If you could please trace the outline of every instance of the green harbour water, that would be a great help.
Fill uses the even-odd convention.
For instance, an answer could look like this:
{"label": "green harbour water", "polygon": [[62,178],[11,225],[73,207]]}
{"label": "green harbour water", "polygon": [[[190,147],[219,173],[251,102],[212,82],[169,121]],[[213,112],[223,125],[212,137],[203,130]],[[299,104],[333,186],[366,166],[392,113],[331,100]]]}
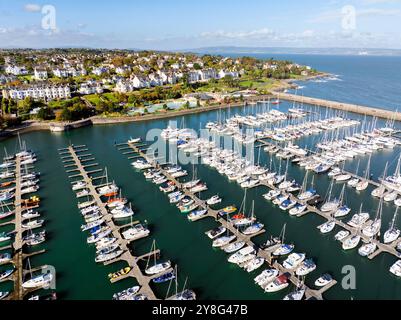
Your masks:
{"label": "green harbour water", "polygon": [[[79,230],[83,221],[77,208],[77,200],[71,189],[71,184],[57,149],[66,147],[70,144],[79,145],[85,144],[101,168],[108,167],[109,177],[121,187],[123,193],[132,203],[135,213],[134,220],[147,221],[152,236],[133,243],[131,249],[136,256],[149,252],[154,239],[162,253],[162,259],[171,261],[178,266],[180,286],[188,276],[188,287],[196,291],[199,300],[222,299],[282,299],[293,287],[276,294],[265,294],[252,280],[259,272],[249,274],[227,262],[227,256],[223,251],[211,248],[211,241],[204,233],[219,225],[211,219],[190,223],[155,185],[146,181],[142,174],[131,167],[130,162],[114,144],[125,142],[131,137],[145,138],[150,129],[165,129],[172,119],[136,123],[90,127],[64,133],[36,132],[20,136],[28,147],[37,153],[38,160],[34,168],[41,173],[39,196],[43,199],[40,211],[46,220],[45,227],[50,237],[41,247],[47,250],[45,254],[31,258],[32,267],[40,266],[45,264],[55,266],[57,274],[56,291],[60,299],[94,299],[109,300],[114,293],[135,285],[135,280],[126,280],[113,285],[108,282],[107,274],[122,268],[125,264],[116,264],[106,267],[95,263],[95,248],[86,244],[86,234]],[[359,256],[356,250],[345,252],[334,238],[337,229],[325,237],[315,228],[325,221],[312,213],[302,218],[293,218],[261,197],[269,189],[262,187],[250,190],[247,194],[247,208],[255,200],[255,213],[259,220],[264,223],[267,233],[254,239],[255,243],[262,244],[272,235],[278,236],[284,224],[287,224],[286,240],[296,245],[295,252],[304,252],[317,263],[318,269],[306,277],[306,284],[312,287],[315,280],[324,273],[329,272],[340,282],[324,295],[328,299],[399,299],[401,295],[401,280],[390,274],[388,270],[397,258],[383,253],[372,261]],[[245,192],[237,183],[231,183],[216,171],[204,165],[200,165],[196,167],[198,177],[207,183],[209,190],[202,194],[203,200],[218,193],[223,199],[222,207],[234,204],[239,208]],[[190,115],[177,119],[177,125],[197,130],[210,121],[238,113],[256,113],[256,108],[248,107]],[[358,193],[347,186],[345,201],[352,209],[351,216],[358,211],[361,201],[373,219],[379,202],[370,195],[371,189]],[[372,156],[372,172],[374,180],[382,174],[386,161],[390,162],[389,173],[394,171],[401,148],[397,147],[390,151],[379,151]],[[357,273],[356,290],[343,290],[341,286],[342,268],[348,265],[354,266]],[[315,185],[320,195],[325,196],[330,183],[329,177],[315,175]],[[382,233],[386,230],[395,210],[394,204],[384,204]],[[352,172],[360,158],[360,176],[367,165],[368,155],[347,162],[346,168]],[[301,183],[306,172],[297,166],[289,164],[289,175]],[[311,148],[323,135],[305,137],[294,143]],[[17,138],[13,138],[0,143],[10,153],[15,152],[18,144]],[[168,284],[152,285],[158,298],[166,298]],[[262,150],[260,160],[261,164],[269,166],[270,158]],[[339,195],[343,184],[336,184],[333,194]],[[10,283],[0,283],[0,292],[10,288]],[[292,105],[283,102],[279,109],[285,111]],[[184,167],[190,172],[189,179],[192,175],[192,165]],[[10,227],[1,227],[0,231],[10,231]],[[362,118],[354,114],[349,117]],[[276,158],[274,166],[279,166]]]}

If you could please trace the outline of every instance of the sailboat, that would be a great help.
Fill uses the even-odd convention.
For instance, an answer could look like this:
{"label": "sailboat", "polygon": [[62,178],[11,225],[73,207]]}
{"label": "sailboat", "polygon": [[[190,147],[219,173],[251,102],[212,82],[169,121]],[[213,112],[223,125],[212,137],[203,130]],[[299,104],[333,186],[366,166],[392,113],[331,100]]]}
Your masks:
{"label": "sailboat", "polygon": [[389,244],[397,240],[399,237],[401,233],[401,231],[395,227],[395,224],[398,212],[399,207],[397,207],[390,225],[390,228],[385,232],[384,237],[384,242],[385,244]]}
{"label": "sailboat", "polygon": [[367,166],[365,173],[364,179],[357,184],[356,186],[356,190],[358,191],[362,191],[367,189],[369,185],[370,175],[370,171],[371,157],[370,155]]}
{"label": "sailboat", "polygon": [[330,185],[330,186],[326,203],[322,206],[320,210],[323,212],[332,212],[336,211],[339,207],[340,205],[340,201],[339,199],[335,199],[331,200],[332,191],[334,182],[332,181]]}
{"label": "sailboat", "polygon": [[382,219],[381,220],[382,215],[383,201],[383,199],[381,199],[378,208],[377,213],[375,219],[372,224],[364,228],[362,231],[363,234],[368,237],[373,237],[379,233],[380,232]]}
{"label": "sailboat", "polygon": [[195,300],[196,300],[196,295],[194,291],[189,289],[185,289],[187,284],[188,278],[186,278],[183,288],[182,292],[178,292],[178,271],[176,266],[175,271],[176,277],[170,281],[170,283],[168,288],[167,295],[168,296],[170,289],[172,281],[175,280],[176,293],[171,297],[166,300],[186,301]]}
{"label": "sailboat", "polygon": [[350,213],[351,209],[346,205],[343,204],[345,192],[345,186],[344,184],[340,198],[340,206],[338,210],[334,213],[334,217],[337,218],[345,217],[346,216]]}
{"label": "sailboat", "polygon": [[[372,191],[371,195],[375,197],[381,198],[384,197],[384,196],[386,189],[383,183],[384,182],[377,188]],[[388,162],[387,161],[383,174],[382,182],[383,181],[385,180],[386,178],[388,166]]]}
{"label": "sailboat", "polygon": [[145,270],[145,273],[148,275],[154,275],[159,274],[163,272],[169,270],[167,269],[171,268],[171,263],[172,262],[168,261],[161,263],[157,263],[156,250],[156,243],[154,240],[152,244],[151,251],[149,252],[155,252],[154,256],[153,254],[154,260],[154,264],[151,266],[149,265],[151,257],[152,256],[149,256]]}

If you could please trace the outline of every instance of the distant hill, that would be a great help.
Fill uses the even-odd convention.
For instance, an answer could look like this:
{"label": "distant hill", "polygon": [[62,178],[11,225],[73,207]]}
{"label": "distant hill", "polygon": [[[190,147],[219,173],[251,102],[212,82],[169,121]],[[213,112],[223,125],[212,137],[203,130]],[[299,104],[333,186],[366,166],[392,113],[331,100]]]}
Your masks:
{"label": "distant hill", "polygon": [[207,53],[212,54],[226,53],[239,54],[305,54],[328,55],[348,55],[371,56],[401,56],[401,49],[382,49],[378,48],[370,49],[359,48],[361,49],[349,48],[299,48],[277,47],[243,47],[227,46],[225,47],[209,47],[181,50],[183,52],[189,52],[205,54]]}

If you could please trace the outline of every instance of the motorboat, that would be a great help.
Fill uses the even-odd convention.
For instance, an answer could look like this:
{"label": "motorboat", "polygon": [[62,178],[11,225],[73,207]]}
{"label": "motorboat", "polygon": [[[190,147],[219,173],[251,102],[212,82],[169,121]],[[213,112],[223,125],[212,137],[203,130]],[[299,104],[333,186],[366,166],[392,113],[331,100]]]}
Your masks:
{"label": "motorboat", "polygon": [[326,234],[329,233],[335,229],[336,224],[334,220],[331,220],[319,226],[318,227],[318,228],[322,234]]}
{"label": "motorboat", "polygon": [[11,268],[13,269],[9,269],[2,272],[0,272],[0,281],[5,279],[7,278],[14,273],[15,269],[16,268]]}
{"label": "motorboat", "polygon": [[9,296],[10,292],[0,292],[0,301],[3,300]]}
{"label": "motorboat", "polygon": [[351,237],[350,237],[343,242],[342,247],[345,250],[349,250],[353,249],[357,247],[361,240],[361,237],[356,235],[355,235]]}
{"label": "motorboat", "polygon": [[351,211],[351,210],[348,206],[344,205],[342,206],[334,213],[334,217],[337,218],[339,218],[347,216]]}
{"label": "motorboat", "polygon": [[247,235],[253,235],[259,232],[264,228],[264,224],[256,222],[257,223],[255,223],[241,231],[242,234]]}
{"label": "motorboat", "polygon": [[155,266],[148,267],[145,271],[146,274],[149,275],[154,275],[159,274],[166,271],[170,268],[171,268],[171,262],[169,261],[161,263],[153,265]]}
{"label": "motorboat", "polygon": [[142,225],[143,224],[138,224],[122,232],[122,235],[125,240],[131,241],[140,239],[146,237],[150,234],[150,230]]}
{"label": "motorboat", "polygon": [[111,237],[107,237],[109,238],[104,238],[97,242],[96,244],[96,248],[97,250],[101,250],[106,248],[113,244],[117,241],[117,238]]}
{"label": "motorboat", "polygon": [[207,232],[207,236],[212,240],[213,240],[217,238],[226,232],[228,230],[225,227],[221,226],[219,227],[214,229]]}
{"label": "motorboat", "polygon": [[390,272],[396,276],[399,277],[401,277],[401,260],[399,260],[393,264],[390,268]]}
{"label": "motorboat", "polygon": [[111,194],[117,192],[118,192],[119,188],[114,184],[110,184],[103,187],[98,188],[97,191],[100,196],[106,195],[107,194]]}
{"label": "motorboat", "polygon": [[370,217],[369,213],[365,213],[361,212],[362,213],[355,214],[352,218],[347,224],[351,226],[356,228],[360,228],[363,225],[368,221]]}
{"label": "motorboat", "polygon": [[313,189],[311,189],[304,192],[297,196],[300,201],[307,201],[311,199],[317,195],[317,191]]}
{"label": "motorboat", "polygon": [[265,288],[265,292],[270,293],[272,293],[280,291],[288,287],[289,286],[289,282],[288,282],[290,275],[286,273],[279,276]]}
{"label": "motorboat", "polygon": [[269,193],[263,195],[263,196],[266,200],[270,201],[274,199],[282,193],[278,190],[274,189],[274,190],[269,191]]}
{"label": "motorboat", "polygon": [[76,191],[86,188],[87,186],[86,182],[82,181],[80,181],[76,183],[72,186],[72,190],[75,191]]}
{"label": "motorboat", "polygon": [[398,196],[399,193],[395,191],[394,192],[390,192],[386,194],[385,194],[384,198],[383,198],[385,202],[392,202],[396,200]]}
{"label": "motorboat", "polygon": [[24,229],[31,229],[38,228],[42,226],[44,222],[44,220],[33,220],[35,221],[30,221],[21,223],[21,227]]}
{"label": "motorboat", "polygon": [[286,296],[282,299],[286,301],[290,300],[295,301],[299,301],[303,299],[305,295],[306,290],[305,287],[300,287],[302,288],[298,288],[294,291],[286,295]]}
{"label": "motorboat", "polygon": [[118,207],[112,210],[111,212],[113,216],[114,219],[125,219],[133,216],[134,214],[134,212],[130,207],[124,206],[120,207]]}
{"label": "motorboat", "polygon": [[48,274],[43,274],[36,276],[29,280],[21,284],[24,289],[32,289],[44,287],[44,288],[48,287],[53,280],[53,275],[50,273],[46,273]]}
{"label": "motorboat", "polygon": [[227,235],[228,236],[223,236],[214,240],[212,246],[216,248],[219,248],[227,245],[231,242],[235,240],[237,237],[234,235],[229,236]]}
{"label": "motorboat", "polygon": [[316,287],[324,287],[328,285],[333,282],[333,279],[331,275],[329,274],[324,274],[316,280],[314,284],[315,284]]}
{"label": "motorboat", "polygon": [[354,188],[359,184],[360,180],[357,178],[356,178],[349,180],[347,183],[347,185]]}
{"label": "motorboat", "polygon": [[230,244],[223,249],[224,252],[229,253],[233,253],[243,248],[246,244],[244,241],[241,241],[237,242]]}
{"label": "motorboat", "polygon": [[350,232],[345,230],[342,230],[340,231],[336,234],[334,238],[336,238],[334,239],[341,242],[345,239],[350,235]]}
{"label": "motorboat", "polygon": [[[114,251],[106,253],[102,253],[98,254],[95,260],[97,263],[103,263],[117,258],[121,256],[124,252],[123,250],[118,250]],[[103,250],[105,250],[104,248]]]}
{"label": "motorboat", "polygon": [[257,257],[252,260],[249,261],[244,267],[247,272],[250,273],[262,267],[265,262],[265,260],[264,259],[260,257]]}
{"label": "motorboat", "polygon": [[189,213],[187,217],[189,221],[193,221],[197,220],[202,217],[208,214],[208,210],[204,209],[205,210],[199,210],[193,211],[190,213]]}
{"label": "motorboat", "polygon": [[295,216],[300,214],[304,212],[307,208],[307,206],[302,204],[297,203],[292,209],[290,209],[289,213],[291,216]]}
{"label": "motorboat", "polygon": [[105,220],[103,219],[101,219],[81,226],[81,231],[87,231],[94,228],[99,226],[103,224]]}
{"label": "motorboat", "polygon": [[4,254],[0,254],[0,264],[2,264],[7,263],[11,261],[12,257],[10,253],[2,253]]}
{"label": "motorboat", "polygon": [[306,259],[296,270],[296,275],[301,276],[305,276],[315,270],[317,266],[316,265],[312,259]]}
{"label": "motorboat", "polygon": [[337,210],[339,208],[340,204],[339,200],[336,200],[335,198],[335,200],[327,202],[322,206],[320,210],[323,212],[333,212]]}
{"label": "motorboat", "polygon": [[134,287],[127,289],[121,292],[117,293],[113,295],[113,300],[119,300],[123,301],[136,300],[135,297],[138,292],[139,292],[140,288],[140,286],[134,286]]}
{"label": "motorboat", "polygon": [[296,247],[293,245],[283,244],[273,252],[273,255],[276,256],[282,256],[290,254],[294,249]]}
{"label": "motorboat", "polygon": [[174,271],[170,271],[172,272],[169,272],[160,276],[160,277],[155,278],[151,281],[157,284],[159,284],[167,282],[172,280],[176,278],[175,272]]}
{"label": "motorboat", "polygon": [[207,205],[214,205],[222,202],[222,199],[217,195],[216,195],[212,197],[206,201]]}
{"label": "motorboat", "polygon": [[256,283],[261,286],[262,286],[272,281],[278,277],[279,273],[279,271],[275,269],[269,269],[265,270],[254,279],[255,283]]}
{"label": "motorboat", "polygon": [[361,257],[366,257],[370,255],[376,251],[377,247],[378,246],[374,243],[372,242],[367,244],[366,244],[360,247],[358,250],[359,255],[363,256]]}
{"label": "motorboat", "polygon": [[112,283],[117,281],[128,275],[132,270],[132,268],[130,267],[126,267],[118,271],[113,273],[109,273],[108,276],[109,279]]}
{"label": "motorboat", "polygon": [[297,202],[290,199],[288,199],[281,203],[281,206],[280,204],[279,208],[284,211],[292,209],[297,203]]}
{"label": "motorboat", "polygon": [[291,253],[288,257],[283,263],[283,267],[289,270],[293,270],[295,269],[305,260],[306,256],[304,253]]}
{"label": "motorboat", "polygon": [[248,246],[244,248],[233,254],[228,258],[228,262],[236,264],[242,263],[250,260],[254,258],[255,256],[255,250],[253,247],[249,246]]}
{"label": "motorboat", "polygon": [[174,295],[171,299],[171,300],[182,301],[189,301],[196,300],[196,295],[194,291],[187,289],[182,292]]}

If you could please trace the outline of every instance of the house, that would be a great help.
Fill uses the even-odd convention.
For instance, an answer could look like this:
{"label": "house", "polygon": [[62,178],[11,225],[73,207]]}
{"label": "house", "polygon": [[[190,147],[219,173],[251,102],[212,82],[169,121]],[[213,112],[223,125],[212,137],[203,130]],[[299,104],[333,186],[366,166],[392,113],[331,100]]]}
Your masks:
{"label": "house", "polygon": [[147,88],[151,87],[151,84],[149,80],[145,78],[140,76],[135,76],[131,81],[134,87],[134,88],[139,89],[143,88]]}
{"label": "house", "polygon": [[53,69],[53,72],[52,70],[54,76],[60,78],[67,78],[68,76],[68,71],[65,69],[55,68],[57,69]]}
{"label": "house", "polygon": [[155,74],[150,74],[149,77],[150,85],[153,86],[162,86],[164,84],[163,81],[163,80],[159,75]]}
{"label": "house", "polygon": [[118,67],[114,71],[118,74],[123,75],[127,73],[130,73],[132,71],[131,67],[124,65],[126,66]]}
{"label": "house", "polygon": [[88,82],[81,84],[81,86],[79,90],[79,93],[84,95],[97,94],[102,94],[104,91],[103,86],[99,83],[95,82],[91,81],[93,82]]}
{"label": "house", "polygon": [[220,70],[220,72],[218,74],[218,78],[221,79],[227,76],[234,78],[238,78],[239,77],[239,73],[236,71],[232,71]]}
{"label": "house", "polygon": [[98,76],[102,76],[101,75],[106,73],[110,70],[108,68],[104,67],[99,67],[92,69],[92,73]]}
{"label": "house", "polygon": [[118,81],[116,85],[116,91],[120,93],[126,93],[134,91],[135,89],[131,81]]}
{"label": "house", "polygon": [[195,83],[199,81],[200,81],[200,76],[199,72],[193,71],[189,72],[188,72],[187,76],[188,78],[188,82],[191,83]]}
{"label": "house", "polygon": [[28,97],[30,97],[36,100],[47,100],[62,99],[66,99],[71,97],[71,93],[69,85],[57,85],[47,84],[45,85],[33,85],[17,87],[10,88],[6,88],[2,90],[3,97],[18,100],[22,100]]}
{"label": "house", "polygon": [[48,78],[48,74],[46,69],[42,68],[35,68],[34,71],[34,77],[35,79],[40,81],[41,80],[47,80]]}
{"label": "house", "polygon": [[23,75],[27,75],[28,73],[28,72],[24,66],[11,65],[7,65],[5,69],[5,71],[7,74],[11,74],[17,76]]}
{"label": "house", "polygon": [[217,73],[215,69],[211,68],[207,69],[200,70],[198,71],[200,79],[200,81],[208,81],[212,79],[216,79],[217,77]]}

